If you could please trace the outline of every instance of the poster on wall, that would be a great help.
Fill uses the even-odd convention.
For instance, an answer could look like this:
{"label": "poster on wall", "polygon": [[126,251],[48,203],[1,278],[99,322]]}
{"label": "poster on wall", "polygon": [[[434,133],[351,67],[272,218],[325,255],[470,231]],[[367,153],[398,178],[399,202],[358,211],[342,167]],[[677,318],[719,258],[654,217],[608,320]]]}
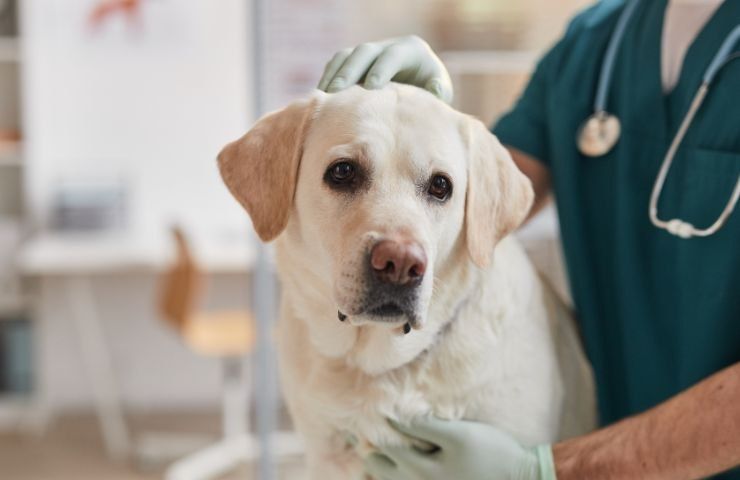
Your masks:
{"label": "poster on wall", "polygon": [[344,26],[348,15],[349,3],[338,0],[272,0],[264,2],[263,23],[262,73],[262,106],[265,111],[270,111],[284,106],[291,101],[306,94],[316,87],[326,63],[337,49],[342,48],[346,41]]}
{"label": "poster on wall", "polygon": [[45,14],[43,19],[33,19],[33,23],[42,22],[44,27],[55,40],[76,47],[70,52],[76,55],[87,56],[93,54],[104,56],[140,57],[143,50],[150,56],[160,55],[165,58],[172,55],[186,55],[197,50],[200,39],[197,33],[208,28],[212,10],[204,0],[40,0],[37,5],[30,5],[27,10],[35,17],[37,12],[43,9]]}

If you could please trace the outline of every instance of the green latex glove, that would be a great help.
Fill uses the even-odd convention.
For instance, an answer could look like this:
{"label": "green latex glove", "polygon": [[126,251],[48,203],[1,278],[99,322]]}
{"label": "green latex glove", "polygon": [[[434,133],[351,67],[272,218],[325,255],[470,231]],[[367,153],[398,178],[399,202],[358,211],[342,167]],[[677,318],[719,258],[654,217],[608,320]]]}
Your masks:
{"label": "green latex glove", "polygon": [[444,421],[432,417],[417,420],[413,425],[407,426],[391,423],[394,428],[413,439],[415,443],[436,445],[438,449],[403,447],[385,447],[367,457],[365,461],[366,472],[378,480],[557,480],[550,445],[528,449],[521,446],[507,434],[490,425],[466,421]]}
{"label": "green latex glove", "polygon": [[369,43],[364,43],[354,48],[348,48],[337,52],[326,66],[317,89],[331,93],[339,91],[361,82],[365,88],[372,89],[382,88],[391,81],[413,85],[426,89],[447,103],[451,102],[453,95],[452,85],[448,72],[441,61],[424,40],[412,35]]}

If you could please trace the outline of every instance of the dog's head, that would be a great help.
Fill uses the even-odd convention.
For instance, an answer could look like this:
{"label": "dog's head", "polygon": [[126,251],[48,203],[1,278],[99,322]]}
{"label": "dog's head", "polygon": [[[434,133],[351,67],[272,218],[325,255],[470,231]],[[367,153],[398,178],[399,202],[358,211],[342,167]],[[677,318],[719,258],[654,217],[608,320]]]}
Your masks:
{"label": "dog's head", "polygon": [[331,286],[333,307],[353,324],[385,324],[401,330],[406,324],[420,329],[426,322],[435,279],[455,262],[471,261],[480,268],[489,264],[496,243],[524,220],[534,196],[528,179],[517,169],[508,153],[482,123],[452,109],[427,92],[414,87],[393,84],[382,90],[369,91],[357,86],[331,96],[320,92],[261,119],[245,136],[223,148],[218,161],[226,185],[251,216],[256,231],[263,241],[270,241],[288,230],[289,248],[303,257],[292,257],[317,272],[322,272]]}

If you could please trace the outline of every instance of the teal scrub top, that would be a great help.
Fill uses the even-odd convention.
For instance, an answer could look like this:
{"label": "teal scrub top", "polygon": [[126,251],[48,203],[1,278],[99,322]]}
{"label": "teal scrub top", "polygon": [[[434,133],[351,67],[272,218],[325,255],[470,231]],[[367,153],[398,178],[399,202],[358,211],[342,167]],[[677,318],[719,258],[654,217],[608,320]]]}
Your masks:
{"label": "teal scrub top", "polygon": [[[726,36],[740,21],[740,0],[725,0],[687,51],[680,78],[674,90],[664,95],[661,84],[661,39],[666,0],[642,0],[629,23],[617,55],[606,108],[620,118],[623,132],[613,151],[600,158],[588,158],[578,152],[575,139],[580,125],[591,113],[605,49],[625,1],[604,0],[574,18],[563,38],[544,56],[517,104],[492,129],[502,142],[531,155],[549,167],[559,214],[565,255],[573,296],[587,352],[595,370],[601,419],[605,424],[650,408],[740,359],[740,207],[717,233],[706,238],[681,239],[653,226],[648,217],[649,197],[661,163],[708,66]],[[702,106],[691,125],[669,172],[658,207],[660,219],[683,218],[701,229],[714,222],[730,198],[740,170],[740,58],[730,61],[717,75]]]}

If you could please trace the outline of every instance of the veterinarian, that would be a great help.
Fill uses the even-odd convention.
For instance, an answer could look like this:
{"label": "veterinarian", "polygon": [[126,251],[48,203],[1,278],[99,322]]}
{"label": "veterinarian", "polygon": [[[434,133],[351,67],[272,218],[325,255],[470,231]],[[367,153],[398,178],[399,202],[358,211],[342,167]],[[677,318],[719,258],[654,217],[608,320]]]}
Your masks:
{"label": "veterinarian", "polygon": [[[513,109],[499,120],[492,130],[509,149],[519,168],[531,178],[537,197],[533,212],[542,206],[551,191],[555,195],[575,306],[597,382],[602,430],[550,446],[522,446],[493,426],[469,422],[430,419],[395,427],[405,434],[439,445],[440,450],[430,454],[412,449],[385,449],[367,458],[366,471],[382,480],[611,479],[690,479],[722,473],[716,478],[740,480],[740,471],[726,471],[740,464],[740,212],[735,211],[740,181],[740,0],[603,0],[574,18],[562,39],[541,59],[529,84]],[[331,93],[360,82],[367,88],[380,88],[390,80],[417,85],[450,102],[453,92],[446,68],[422,39],[405,36],[338,52],[328,65],[318,87]]]}

